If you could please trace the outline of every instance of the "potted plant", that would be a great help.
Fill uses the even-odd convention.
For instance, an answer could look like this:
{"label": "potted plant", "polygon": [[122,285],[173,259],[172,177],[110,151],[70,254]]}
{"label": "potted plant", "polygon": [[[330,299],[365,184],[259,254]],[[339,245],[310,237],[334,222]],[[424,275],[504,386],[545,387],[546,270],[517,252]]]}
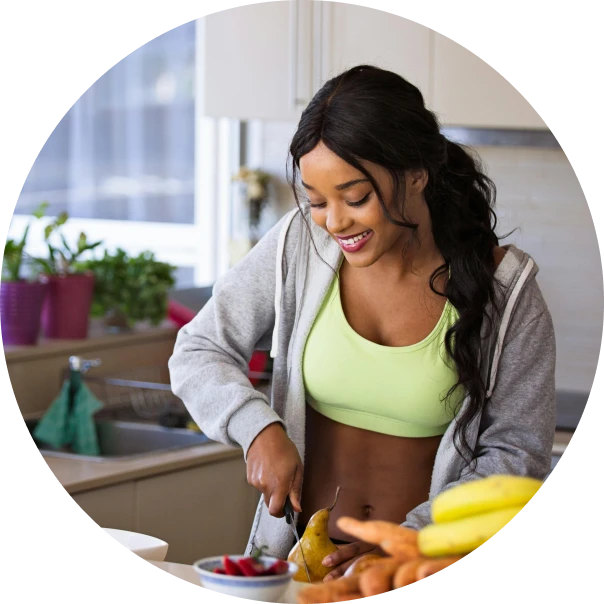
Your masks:
{"label": "potted plant", "polygon": [[[42,307],[47,288],[47,284],[37,279],[29,279],[23,278],[22,273],[23,264],[26,257],[25,248],[30,228],[30,222],[25,229],[24,233],[19,241],[9,238],[5,244],[4,256],[0,289],[0,316],[2,337],[4,345],[35,345],[38,339],[40,328],[40,319]],[[33,214],[35,218],[42,218],[47,204],[42,204]]]}
{"label": "potted plant", "polygon": [[49,257],[34,259],[35,265],[48,285],[48,289],[42,312],[42,330],[46,337],[56,339],[85,339],[88,334],[89,319],[94,285],[94,275],[89,271],[80,269],[76,263],[84,253],[94,249],[102,243],[101,241],[90,243],[84,233],[80,234],[75,246],[69,245],[62,231],[62,227],[68,221],[68,214],[64,211],[46,226],[44,234]]}
{"label": "potted plant", "polygon": [[174,275],[175,267],[157,260],[152,252],[146,251],[132,258],[123,250],[118,248],[113,254],[106,250],[101,258],[92,259],[80,264],[81,267],[92,272],[95,278],[95,284],[92,311],[93,316],[104,318],[107,328],[111,331],[124,331],[132,328],[136,322],[146,321],[153,325],[158,324],[167,316],[168,294],[175,282]]}

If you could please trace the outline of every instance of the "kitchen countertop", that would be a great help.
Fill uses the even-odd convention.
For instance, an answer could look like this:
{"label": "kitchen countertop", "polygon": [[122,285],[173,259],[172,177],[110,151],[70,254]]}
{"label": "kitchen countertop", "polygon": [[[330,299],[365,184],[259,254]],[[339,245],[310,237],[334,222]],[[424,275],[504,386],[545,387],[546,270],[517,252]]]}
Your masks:
{"label": "kitchen countertop", "polygon": [[[71,494],[142,478],[166,472],[170,472],[230,458],[243,456],[241,449],[211,442],[174,451],[160,452],[141,456],[128,460],[104,461],[100,462],[56,457],[42,454],[46,463],[64,488]],[[562,455],[573,434],[569,431],[556,431],[552,455]]]}
{"label": "kitchen countertop", "polygon": [[141,456],[130,460],[108,461],[99,462],[84,460],[62,458],[43,455],[46,463],[64,488],[72,495],[80,492],[155,475],[210,463],[224,459],[242,456],[242,450],[217,443],[208,443],[173,451],[169,451]]}

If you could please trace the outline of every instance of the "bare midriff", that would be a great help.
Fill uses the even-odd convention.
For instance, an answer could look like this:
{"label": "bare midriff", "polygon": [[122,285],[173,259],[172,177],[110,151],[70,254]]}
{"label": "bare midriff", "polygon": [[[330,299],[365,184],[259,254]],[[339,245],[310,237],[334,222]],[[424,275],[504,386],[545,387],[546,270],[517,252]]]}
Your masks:
{"label": "bare midriff", "polygon": [[344,541],[355,541],[352,537],[342,532],[336,525],[336,520],[343,515],[363,520],[372,519],[402,523],[409,511],[428,499],[432,471],[441,436],[414,438],[393,436],[349,426],[332,420],[318,413],[307,404],[306,445],[302,506],[299,522],[304,527],[315,512],[332,504],[337,487],[341,487],[338,503],[330,515],[329,534],[331,538]]}

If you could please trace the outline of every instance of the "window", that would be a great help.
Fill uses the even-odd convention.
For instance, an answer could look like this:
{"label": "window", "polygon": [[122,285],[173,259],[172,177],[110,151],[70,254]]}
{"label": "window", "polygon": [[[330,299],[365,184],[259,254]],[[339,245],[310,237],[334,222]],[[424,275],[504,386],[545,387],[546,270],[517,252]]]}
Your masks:
{"label": "window", "polygon": [[[200,38],[204,35],[203,20],[184,24],[154,39],[120,61],[88,89],[67,113],[50,136],[33,165],[19,197],[11,227],[11,237],[23,231],[32,211],[42,201],[48,201],[51,217],[65,210],[71,215],[66,230],[68,239],[85,230],[90,239],[103,239],[108,249],[122,247],[131,254],[151,248],[159,259],[178,265],[177,286],[207,285],[213,282],[222,264],[220,249],[228,248],[228,230],[219,225],[229,224],[229,190],[230,174],[237,169],[239,123],[228,119],[214,120],[201,116],[195,103],[196,87],[204,84],[196,78],[196,59]],[[43,253],[42,225],[32,230],[28,251],[33,254]],[[215,207],[222,201],[222,209]]]}

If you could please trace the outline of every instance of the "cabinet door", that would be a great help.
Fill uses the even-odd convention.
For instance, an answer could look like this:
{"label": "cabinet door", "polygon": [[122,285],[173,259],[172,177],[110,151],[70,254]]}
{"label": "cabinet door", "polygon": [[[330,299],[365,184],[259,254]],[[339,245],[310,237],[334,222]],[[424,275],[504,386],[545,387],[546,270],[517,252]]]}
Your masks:
{"label": "cabinet door", "polygon": [[135,486],[133,481],[121,484],[97,489],[72,495],[75,501],[100,527],[132,531],[136,531],[135,514]]}
{"label": "cabinet door", "polygon": [[[306,5],[283,1],[243,6],[213,14],[198,20],[199,35],[198,40],[202,47],[198,76],[203,80],[198,89],[202,102],[202,115],[214,117],[225,116],[242,119],[260,119],[293,120],[298,118],[303,104],[293,106],[294,94],[290,78],[297,74],[297,96],[307,96],[307,91],[299,83],[309,82],[310,34],[309,11]],[[292,56],[292,44],[290,12],[295,10],[297,17],[294,22],[298,32],[297,52]],[[292,61],[296,67],[292,72]]]}
{"label": "cabinet door", "polygon": [[249,536],[259,495],[247,482],[245,464],[241,456],[189,469],[137,481],[137,530],[164,540],[170,545],[166,559],[171,562],[190,564],[203,557],[227,554],[243,554]]}
{"label": "cabinet door", "polygon": [[431,30],[416,23],[386,12],[350,4],[325,2],[322,13],[324,54],[327,61],[324,79],[332,77],[345,70],[359,64],[369,64],[393,71],[406,78],[420,89],[427,103],[430,103],[430,40]]}
{"label": "cabinet door", "polygon": [[457,126],[505,128],[546,128],[545,123],[519,92],[502,76],[474,54],[446,37],[433,32],[433,108],[439,115],[443,124]]}

